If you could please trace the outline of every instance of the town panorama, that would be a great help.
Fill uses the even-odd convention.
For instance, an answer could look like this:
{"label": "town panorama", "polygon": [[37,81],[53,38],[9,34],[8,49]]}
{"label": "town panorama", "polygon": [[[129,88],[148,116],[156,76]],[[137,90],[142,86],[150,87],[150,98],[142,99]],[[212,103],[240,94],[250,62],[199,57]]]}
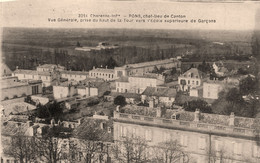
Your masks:
{"label": "town panorama", "polygon": [[260,163],[260,90],[259,85],[260,71],[260,31],[182,30],[95,29],[3,28],[1,78],[1,163],[97,163]]}

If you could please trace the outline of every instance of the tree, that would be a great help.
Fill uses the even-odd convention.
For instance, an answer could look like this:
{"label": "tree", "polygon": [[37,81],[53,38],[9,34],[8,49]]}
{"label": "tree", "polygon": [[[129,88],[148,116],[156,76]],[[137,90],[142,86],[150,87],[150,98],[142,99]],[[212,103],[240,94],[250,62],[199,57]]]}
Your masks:
{"label": "tree", "polygon": [[152,73],[159,73],[159,70],[157,66],[154,66],[154,70],[153,68]]}
{"label": "tree", "polygon": [[50,116],[50,114],[47,108],[41,104],[40,103],[37,107],[37,112],[36,113],[37,117],[42,118],[49,118]]}
{"label": "tree", "polygon": [[190,111],[194,112],[196,109],[200,109],[201,112],[206,113],[212,113],[212,109],[208,104],[206,101],[199,99],[197,100],[193,100],[185,103],[184,106],[183,106],[186,111]]}
{"label": "tree", "polygon": [[81,124],[78,128],[73,131],[73,136],[79,140],[77,147],[79,147],[78,151],[80,151],[82,157],[86,163],[90,163],[95,159],[99,160],[103,160],[104,156],[107,155],[108,157],[108,153],[103,142],[104,140],[108,140],[109,139],[109,135],[107,133],[105,129],[100,128],[100,125],[102,125],[103,121],[93,120],[89,119],[91,120],[87,120]]}
{"label": "tree", "polygon": [[140,137],[129,136],[125,137],[122,137],[122,139],[116,141],[112,147],[112,152],[114,157],[117,161],[121,163],[122,162],[130,163],[135,162],[137,163],[146,162],[148,161],[148,158],[146,156],[146,150],[148,147],[147,142],[142,138]]}
{"label": "tree", "polygon": [[29,137],[19,133],[16,135],[11,137],[11,143],[8,149],[7,150],[8,153],[17,160],[19,160],[20,163],[27,163],[35,161],[37,157],[37,151],[35,147],[35,138],[33,137]]}
{"label": "tree", "polygon": [[126,104],[126,100],[124,96],[118,95],[120,96],[117,96],[114,100],[114,104],[116,105],[125,106]]}
{"label": "tree", "polygon": [[81,47],[80,41],[79,43],[78,41],[76,46],[78,47]]}
{"label": "tree", "polygon": [[68,147],[63,143],[63,139],[66,138],[60,135],[62,130],[62,128],[58,126],[54,126],[51,128],[49,128],[47,132],[41,137],[37,138],[36,143],[38,155],[39,158],[46,162],[51,163],[56,163],[61,160],[63,159],[67,159],[68,158],[64,158],[62,154]]}
{"label": "tree", "polygon": [[163,142],[159,143],[159,145],[155,147],[154,146],[153,153],[154,151],[154,156],[152,160],[155,162],[170,163],[174,162],[178,162],[183,161],[181,162],[185,163],[189,162],[189,158],[187,154],[183,152],[183,151],[180,145],[177,141],[178,140],[170,140]]}
{"label": "tree", "polygon": [[177,73],[177,71],[176,67],[173,67],[171,70],[171,75],[173,75]]}
{"label": "tree", "polygon": [[118,65],[115,60],[111,57],[110,57],[106,63],[105,66],[106,64],[107,68],[112,69],[115,67],[119,66]]}
{"label": "tree", "polygon": [[238,89],[236,88],[232,88],[227,92],[226,96],[226,100],[232,104],[241,103],[243,100],[241,95]]}
{"label": "tree", "polygon": [[248,75],[245,79],[241,80],[239,84],[239,90],[242,95],[247,95],[251,93],[254,93],[256,91],[258,84],[257,80],[252,77]]}

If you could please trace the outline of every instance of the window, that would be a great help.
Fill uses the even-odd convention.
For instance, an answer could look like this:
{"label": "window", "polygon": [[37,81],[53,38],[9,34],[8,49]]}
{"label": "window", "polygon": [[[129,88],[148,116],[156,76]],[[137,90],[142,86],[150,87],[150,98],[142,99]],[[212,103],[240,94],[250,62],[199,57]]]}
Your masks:
{"label": "window", "polygon": [[152,131],[150,129],[146,129],[148,130],[145,130],[145,138],[147,141],[151,141],[152,139]]}
{"label": "window", "polygon": [[183,147],[187,147],[188,145],[188,136],[186,135],[181,135],[180,142],[180,143]]}
{"label": "window", "polygon": [[137,131],[135,127],[134,129],[133,127],[132,132],[134,138],[137,137]]}
{"label": "window", "polygon": [[113,78],[113,74],[112,73],[111,78]]}
{"label": "window", "polygon": [[198,148],[201,150],[205,150],[206,146],[206,139],[202,137],[199,137],[198,142]]}
{"label": "window", "polygon": [[32,93],[33,95],[38,94],[38,86],[32,86]]}
{"label": "window", "polygon": [[253,157],[260,157],[260,150],[257,144],[254,144],[253,147]]}
{"label": "window", "polygon": [[125,89],[125,93],[127,93],[127,89]]}
{"label": "window", "polygon": [[216,152],[220,152],[221,150],[221,141],[217,140],[215,140],[215,148]]}
{"label": "window", "polygon": [[242,153],[242,143],[234,142],[233,145],[234,143],[233,148],[233,153],[237,155],[241,155]]}
{"label": "window", "polygon": [[169,97],[169,101],[171,101],[171,97]]}
{"label": "window", "polygon": [[190,80],[188,80],[188,84],[190,84]]}
{"label": "window", "polygon": [[109,77],[110,79],[110,75],[109,73]]}
{"label": "window", "polygon": [[193,79],[192,84],[193,86],[195,83]]}
{"label": "window", "polygon": [[199,85],[199,81],[196,81],[196,85]]}
{"label": "window", "polygon": [[117,92],[119,92],[119,88],[117,88]]}
{"label": "window", "polygon": [[170,133],[166,132],[164,132],[164,133],[163,137],[164,135],[163,139],[164,141],[168,141],[172,138],[171,137]]}

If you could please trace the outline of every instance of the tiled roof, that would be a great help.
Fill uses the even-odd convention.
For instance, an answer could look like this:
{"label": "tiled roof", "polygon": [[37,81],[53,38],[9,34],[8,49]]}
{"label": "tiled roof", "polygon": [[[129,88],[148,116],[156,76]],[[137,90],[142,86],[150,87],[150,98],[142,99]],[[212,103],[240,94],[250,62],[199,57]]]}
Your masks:
{"label": "tiled roof", "polygon": [[[80,138],[85,137],[83,138],[89,139],[93,138],[96,140],[107,142],[112,142],[113,140],[113,133],[114,132],[108,133],[108,126],[113,132],[112,128],[113,128],[113,124],[112,120],[106,120],[90,118],[85,118],[81,124],[75,130],[74,128],[73,134],[75,137]],[[100,127],[101,125],[99,124],[103,123],[104,124],[104,128],[102,130]],[[90,131],[93,134],[89,135]]]}
{"label": "tiled roof", "polygon": [[176,91],[177,90],[173,88],[157,87],[147,87],[143,93],[141,94],[144,95],[150,96],[165,97],[175,97],[177,93]]}
{"label": "tiled roof", "polygon": [[36,109],[36,106],[30,104],[25,102],[11,102],[13,103],[9,103],[1,104],[5,112],[5,115],[9,115],[12,111],[13,114],[21,113],[25,112],[29,110],[30,111]]}
{"label": "tiled roof", "polygon": [[78,75],[88,75],[89,73],[90,72],[82,71],[62,71],[61,74],[65,74]]}
{"label": "tiled roof", "polygon": [[135,74],[129,77],[132,77],[145,78],[149,78],[156,79],[164,77],[163,76],[159,74],[151,73],[145,73],[143,74]]}
{"label": "tiled roof", "polygon": [[4,135],[10,135],[25,134],[26,130],[27,132],[28,126],[26,123],[17,122],[13,121],[8,121],[6,122],[2,122],[1,125],[1,134]]}
{"label": "tiled roof", "polygon": [[38,66],[38,68],[52,68],[56,67],[61,68],[66,68],[63,66],[52,64],[45,64],[43,65]]}
{"label": "tiled roof", "polygon": [[53,75],[49,72],[39,72],[35,70],[27,70],[21,69],[17,69],[13,72],[16,74],[24,74],[37,75],[46,76],[50,76]]}
{"label": "tiled roof", "polygon": [[[229,115],[210,114],[206,113],[200,113],[200,123],[214,124],[221,125],[228,125],[229,123]],[[145,116],[156,117],[156,109],[158,108],[151,108],[142,106],[129,105],[127,105],[121,109],[127,114],[141,115]],[[235,116],[235,121],[234,126],[237,127],[250,128],[255,129],[260,128],[260,118],[253,118],[239,117]],[[162,114],[162,118],[171,119],[171,115],[178,113],[180,116],[178,120],[187,121],[193,121],[195,113],[194,112],[182,111],[167,109],[163,115]]]}
{"label": "tiled roof", "polygon": [[200,79],[206,78],[208,76],[206,74],[200,71],[196,68],[192,68],[188,70],[183,74],[179,76],[183,77],[187,77],[192,74],[193,74],[193,77],[189,77],[192,78],[197,78],[198,77]]}
{"label": "tiled roof", "polygon": [[114,73],[114,69],[98,68],[96,68],[89,71],[90,72],[99,72],[110,73]]}
{"label": "tiled roof", "polygon": [[146,62],[131,64],[125,65],[121,67],[124,67],[137,68],[150,66],[154,66],[163,64],[172,63],[174,62],[174,59],[166,59],[164,60],[158,60],[154,61]]}
{"label": "tiled roof", "polygon": [[117,82],[129,82],[129,78],[124,76],[120,77],[120,78],[115,81]]}
{"label": "tiled roof", "polygon": [[126,98],[136,98],[136,99],[140,98],[140,94],[132,93],[123,93],[115,92],[111,92],[110,96],[111,94],[111,96],[116,97],[120,95],[125,97]]}

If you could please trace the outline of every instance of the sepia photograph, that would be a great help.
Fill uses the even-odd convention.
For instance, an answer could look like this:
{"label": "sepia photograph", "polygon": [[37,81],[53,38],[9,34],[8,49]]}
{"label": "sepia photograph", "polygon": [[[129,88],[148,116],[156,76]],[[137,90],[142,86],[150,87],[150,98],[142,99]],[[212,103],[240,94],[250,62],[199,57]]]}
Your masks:
{"label": "sepia photograph", "polygon": [[1,22],[0,40],[1,72],[0,94],[1,124],[1,140],[0,151],[1,163],[260,163],[260,2],[255,1],[229,0],[216,1],[212,0],[79,0],[72,1],[68,0],[59,1],[45,0],[0,0]]}

